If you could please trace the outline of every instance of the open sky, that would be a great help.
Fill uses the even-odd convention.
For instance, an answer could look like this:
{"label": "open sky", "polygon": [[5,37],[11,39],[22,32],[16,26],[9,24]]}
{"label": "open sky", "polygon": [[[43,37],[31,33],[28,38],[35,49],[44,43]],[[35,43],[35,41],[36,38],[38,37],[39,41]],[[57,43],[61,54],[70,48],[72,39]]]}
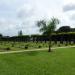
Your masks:
{"label": "open sky", "polygon": [[38,28],[35,23],[37,23],[35,22],[41,19],[51,19],[53,17],[58,18],[60,21],[61,22],[57,27],[57,28],[61,27],[59,26],[68,25],[72,27],[75,27],[75,0],[0,0],[0,33],[1,33],[6,36],[18,35],[17,34],[19,30],[22,30],[23,32],[23,34],[37,34],[39,33]]}

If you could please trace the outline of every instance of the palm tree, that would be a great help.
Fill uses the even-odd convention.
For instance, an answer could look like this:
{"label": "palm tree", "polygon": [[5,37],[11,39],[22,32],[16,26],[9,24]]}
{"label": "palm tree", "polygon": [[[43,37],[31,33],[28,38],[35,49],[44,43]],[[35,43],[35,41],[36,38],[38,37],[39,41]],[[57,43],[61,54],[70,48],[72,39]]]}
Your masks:
{"label": "palm tree", "polygon": [[55,18],[51,18],[51,20],[47,22],[45,20],[41,20],[37,22],[37,26],[40,27],[40,33],[41,31],[43,35],[47,35],[49,38],[49,48],[48,52],[51,52],[51,38],[52,34],[55,30],[57,24],[59,24],[59,20]]}

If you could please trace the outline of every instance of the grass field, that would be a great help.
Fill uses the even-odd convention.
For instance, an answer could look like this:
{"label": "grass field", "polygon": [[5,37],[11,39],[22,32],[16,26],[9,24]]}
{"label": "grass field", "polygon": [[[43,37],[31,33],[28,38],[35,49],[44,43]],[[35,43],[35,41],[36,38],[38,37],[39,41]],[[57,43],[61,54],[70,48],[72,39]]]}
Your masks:
{"label": "grass field", "polygon": [[57,49],[50,53],[46,51],[40,51],[34,52],[36,51],[30,52],[19,53],[11,54],[4,54],[0,55],[0,75],[75,75],[75,48],[66,48],[64,49]]}

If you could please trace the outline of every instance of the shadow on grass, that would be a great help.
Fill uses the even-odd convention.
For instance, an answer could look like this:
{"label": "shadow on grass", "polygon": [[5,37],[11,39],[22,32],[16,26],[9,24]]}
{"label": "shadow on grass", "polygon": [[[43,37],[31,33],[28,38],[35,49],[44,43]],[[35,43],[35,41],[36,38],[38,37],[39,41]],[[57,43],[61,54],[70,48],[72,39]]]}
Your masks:
{"label": "shadow on grass", "polygon": [[35,56],[40,52],[36,51],[29,51],[31,52],[26,52],[27,55],[31,56]]}

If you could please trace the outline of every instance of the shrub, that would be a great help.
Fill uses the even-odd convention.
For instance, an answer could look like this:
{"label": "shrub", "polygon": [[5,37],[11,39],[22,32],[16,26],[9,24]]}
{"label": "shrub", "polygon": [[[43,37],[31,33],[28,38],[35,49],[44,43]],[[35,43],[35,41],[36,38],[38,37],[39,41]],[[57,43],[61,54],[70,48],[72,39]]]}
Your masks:
{"label": "shrub", "polygon": [[43,46],[39,45],[38,48],[41,48]]}
{"label": "shrub", "polygon": [[28,49],[28,45],[25,45],[25,49]]}
{"label": "shrub", "polygon": [[28,49],[27,45],[26,47],[25,45],[25,49]]}
{"label": "shrub", "polygon": [[4,49],[6,50],[12,50],[8,47],[6,48]]}
{"label": "shrub", "polygon": [[68,43],[66,43],[65,46],[68,46]]}

